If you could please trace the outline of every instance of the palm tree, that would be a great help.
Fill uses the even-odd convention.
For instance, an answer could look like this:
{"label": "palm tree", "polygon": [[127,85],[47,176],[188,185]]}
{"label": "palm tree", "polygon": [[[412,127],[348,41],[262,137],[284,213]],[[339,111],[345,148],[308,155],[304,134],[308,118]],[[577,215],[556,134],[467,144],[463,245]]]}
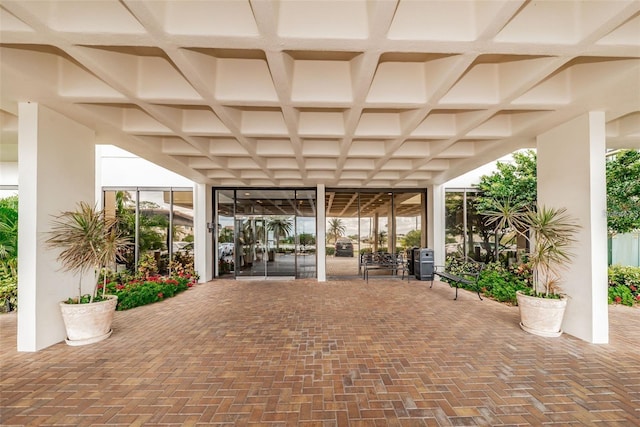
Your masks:
{"label": "palm tree", "polygon": [[290,219],[285,217],[275,217],[270,219],[267,223],[267,230],[272,231],[276,242],[276,251],[279,251],[280,236],[286,237],[291,233],[292,229],[292,223]]}
{"label": "palm tree", "polygon": [[[48,238],[45,242],[50,248],[63,250],[58,254],[58,260],[62,265],[64,270],[79,274],[78,297],[78,304],[82,299],[82,275],[93,269],[99,270],[107,267],[116,261],[121,255],[121,251],[129,245],[129,237],[123,237],[117,226],[117,219],[113,217],[107,217],[104,210],[99,210],[95,207],[85,202],[80,202],[77,210],[63,212],[54,218],[51,229],[48,233]],[[96,286],[91,297],[91,301],[95,300],[97,288]],[[103,297],[106,286],[103,285]]]}
{"label": "palm tree", "polygon": [[335,242],[338,238],[343,236],[346,231],[346,227],[340,218],[333,218],[329,220],[327,232],[327,237],[332,239]]}

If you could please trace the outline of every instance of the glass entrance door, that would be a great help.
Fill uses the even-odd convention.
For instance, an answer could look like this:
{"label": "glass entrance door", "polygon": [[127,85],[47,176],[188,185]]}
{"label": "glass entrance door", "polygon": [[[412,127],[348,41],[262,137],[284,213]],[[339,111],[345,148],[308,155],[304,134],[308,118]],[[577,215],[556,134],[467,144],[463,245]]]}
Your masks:
{"label": "glass entrance door", "polygon": [[216,190],[217,217],[218,275],[250,278],[289,277],[293,278],[316,277],[316,201],[315,190],[303,189],[292,190],[244,188],[240,189]]}
{"label": "glass entrance door", "polygon": [[296,276],[295,255],[295,243],[293,237],[294,217],[285,215],[238,215],[236,219],[236,227],[238,231],[238,239],[235,250],[236,256],[236,276],[243,277],[269,277]]}

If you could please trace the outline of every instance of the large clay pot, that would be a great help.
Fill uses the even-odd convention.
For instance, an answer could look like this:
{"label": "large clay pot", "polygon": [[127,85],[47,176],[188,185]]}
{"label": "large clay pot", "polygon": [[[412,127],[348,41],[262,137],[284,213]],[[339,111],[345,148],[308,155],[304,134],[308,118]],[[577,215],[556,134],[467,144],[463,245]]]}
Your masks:
{"label": "large clay pot", "polygon": [[559,299],[544,298],[526,295],[517,291],[517,299],[521,320],[520,324],[521,328],[527,332],[544,337],[559,337],[563,332],[561,327],[567,302],[566,297]]}
{"label": "large clay pot", "polygon": [[67,334],[66,344],[73,346],[79,346],[98,342],[107,338],[111,335],[112,331],[111,327],[117,303],[117,296],[113,295],[107,295],[108,300],[86,304],[69,304],[61,301],[60,306]]}

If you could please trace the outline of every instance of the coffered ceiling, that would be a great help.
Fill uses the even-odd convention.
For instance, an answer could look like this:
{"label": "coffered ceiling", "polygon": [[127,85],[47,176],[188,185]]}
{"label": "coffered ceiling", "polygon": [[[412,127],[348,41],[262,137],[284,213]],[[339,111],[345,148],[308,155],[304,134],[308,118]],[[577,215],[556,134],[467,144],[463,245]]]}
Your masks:
{"label": "coffered ceiling", "polygon": [[228,186],[306,186],[408,188],[440,183],[520,148],[535,146],[536,135],[590,110],[606,111],[608,147],[640,147],[640,1],[529,1],[503,0],[487,1],[299,0],[163,1],[159,0],[31,1],[1,1],[0,6],[0,50],[2,139],[0,160],[12,160],[17,152],[17,102],[36,101],[96,130],[97,143],[114,144],[199,182]]}

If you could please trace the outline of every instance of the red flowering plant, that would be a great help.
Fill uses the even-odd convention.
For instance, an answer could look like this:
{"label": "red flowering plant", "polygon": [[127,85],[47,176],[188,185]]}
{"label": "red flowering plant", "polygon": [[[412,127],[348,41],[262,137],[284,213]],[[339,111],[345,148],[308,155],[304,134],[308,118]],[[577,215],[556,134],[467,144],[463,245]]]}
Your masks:
{"label": "red flowering plant", "polygon": [[640,268],[637,267],[615,265],[608,268],[609,285],[608,292],[608,299],[610,304],[620,304],[630,306],[640,303]]}
{"label": "red flowering plant", "polygon": [[190,278],[176,276],[170,277],[159,276],[155,275],[144,279],[135,279],[129,278],[123,282],[116,280],[110,281],[107,285],[107,292],[118,296],[118,301],[117,310],[124,310],[156,302],[169,298],[191,287],[193,282]]}

